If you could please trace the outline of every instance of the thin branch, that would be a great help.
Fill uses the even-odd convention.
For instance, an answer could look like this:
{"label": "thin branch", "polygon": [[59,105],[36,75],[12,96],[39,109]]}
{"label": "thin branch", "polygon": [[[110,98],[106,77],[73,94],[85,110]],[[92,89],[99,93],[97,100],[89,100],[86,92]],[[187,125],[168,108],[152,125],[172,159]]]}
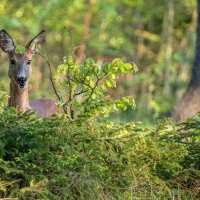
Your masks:
{"label": "thin branch", "polygon": [[74,46],[73,42],[72,31],[74,28],[73,26],[71,29],[67,30],[69,35],[71,44],[71,48],[69,52],[73,59],[74,61],[73,54]]}
{"label": "thin branch", "polygon": [[[99,78],[97,73],[96,75],[97,81],[96,82],[94,87],[93,87],[89,97],[86,99],[84,103],[88,102],[89,101],[97,86],[100,80],[104,79],[103,78]],[[107,74],[107,71],[104,75],[104,78]]]}
{"label": "thin branch", "polygon": [[77,96],[78,95],[82,94],[89,91],[89,89],[85,90],[81,89],[83,90],[78,93],[75,93],[73,97]]}
{"label": "thin branch", "polygon": [[80,80],[78,81],[75,79],[70,79],[75,82],[75,81],[80,82],[78,83],[86,86],[90,88],[91,89],[93,89],[90,85],[84,82],[84,80]]}
{"label": "thin branch", "polygon": [[[93,94],[98,84],[101,79],[102,78],[97,78],[97,80],[94,87],[93,87],[91,92],[89,96],[85,101],[86,102],[88,102]],[[97,77],[98,77],[98,76],[97,75]]]}
{"label": "thin branch", "polygon": [[45,46],[47,55],[47,59],[46,60],[45,58],[40,52],[36,51],[35,52],[40,56],[45,59],[45,60],[49,68],[49,73],[50,73],[49,77],[53,87],[54,91],[54,92],[59,100],[59,101],[63,102],[61,96],[59,95],[57,90],[56,89],[54,81],[55,80],[52,75],[52,72],[49,60],[49,57],[47,49],[46,43],[45,41]]}
{"label": "thin branch", "polygon": [[[69,103],[72,99],[72,92],[71,81],[69,68],[68,67],[67,74],[67,80],[69,87],[69,101],[68,99]],[[73,120],[73,114],[72,107],[70,104],[70,115]]]}

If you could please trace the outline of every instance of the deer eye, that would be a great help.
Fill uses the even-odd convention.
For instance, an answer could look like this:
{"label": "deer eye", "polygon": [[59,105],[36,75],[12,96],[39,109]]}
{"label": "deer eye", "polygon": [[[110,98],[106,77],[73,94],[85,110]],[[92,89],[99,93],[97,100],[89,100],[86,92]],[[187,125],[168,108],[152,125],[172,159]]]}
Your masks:
{"label": "deer eye", "polygon": [[27,65],[30,65],[31,64],[31,60],[28,60]]}
{"label": "deer eye", "polygon": [[15,60],[10,60],[10,63],[13,65],[15,65]]}

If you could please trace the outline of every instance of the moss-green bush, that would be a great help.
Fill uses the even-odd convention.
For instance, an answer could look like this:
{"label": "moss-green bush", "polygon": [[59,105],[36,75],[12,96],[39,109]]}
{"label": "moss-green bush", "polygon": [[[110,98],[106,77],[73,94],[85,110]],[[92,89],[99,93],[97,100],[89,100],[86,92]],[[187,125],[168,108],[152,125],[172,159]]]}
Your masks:
{"label": "moss-green bush", "polygon": [[68,121],[62,116],[57,115],[50,118],[40,118],[36,117],[31,113],[19,114],[13,109],[9,109],[0,114],[1,160],[0,170],[1,176],[1,197],[19,197],[37,199],[99,199],[124,197],[131,194],[131,191],[136,193],[139,192],[147,197],[153,192],[155,196],[160,195],[171,196],[170,189],[166,184],[165,181],[177,176],[182,169],[181,163],[187,154],[185,144],[175,142],[174,137],[177,133],[168,121],[160,123],[155,130],[142,129],[140,124],[134,123],[125,124],[100,120],[96,117],[88,118],[83,118],[72,121]]}

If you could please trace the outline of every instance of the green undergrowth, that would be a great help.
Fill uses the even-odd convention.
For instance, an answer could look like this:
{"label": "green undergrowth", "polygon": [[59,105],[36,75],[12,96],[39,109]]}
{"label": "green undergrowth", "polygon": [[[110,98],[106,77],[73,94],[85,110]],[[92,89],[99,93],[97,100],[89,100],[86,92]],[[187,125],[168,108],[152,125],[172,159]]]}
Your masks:
{"label": "green undergrowth", "polygon": [[[131,72],[132,68],[136,70],[135,66],[123,63],[120,59],[116,59],[111,63],[104,64],[101,68],[97,68],[93,60],[89,59],[83,64],[74,62],[70,57],[68,61],[65,56],[64,63],[58,67],[58,72],[67,75],[62,84],[67,91],[68,100],[57,105],[63,107],[65,114],[58,113],[49,118],[36,117],[34,111],[28,111],[24,113],[19,113],[13,108],[5,109],[5,103],[8,97],[4,92],[0,93],[0,198],[39,199],[61,200],[66,199],[108,200],[156,199],[178,199],[191,200],[200,198],[200,150],[199,146],[200,120],[199,116],[180,124],[174,124],[168,119],[161,120],[152,128],[144,128],[140,122],[113,122],[109,120],[109,114],[128,107],[135,107],[134,100],[130,97],[124,97],[119,100],[113,100],[105,95],[107,88],[117,86],[114,80],[117,75],[122,75]],[[81,84],[82,88],[76,94],[76,87]],[[76,98],[79,94],[83,95],[80,102]]]}
{"label": "green undergrowth", "polygon": [[[196,199],[200,198],[199,193],[200,180],[199,163],[200,153],[198,141],[199,133],[199,122],[194,120],[185,123],[175,127],[169,120],[159,121],[157,125],[152,129],[142,128],[141,123],[121,123],[111,122],[98,117],[81,117],[71,121],[67,121],[64,115],[58,114],[49,118],[41,118],[35,117],[33,113],[27,112],[22,114],[11,108],[0,113],[0,197],[17,197],[21,199]],[[180,136],[180,132],[185,134]]]}

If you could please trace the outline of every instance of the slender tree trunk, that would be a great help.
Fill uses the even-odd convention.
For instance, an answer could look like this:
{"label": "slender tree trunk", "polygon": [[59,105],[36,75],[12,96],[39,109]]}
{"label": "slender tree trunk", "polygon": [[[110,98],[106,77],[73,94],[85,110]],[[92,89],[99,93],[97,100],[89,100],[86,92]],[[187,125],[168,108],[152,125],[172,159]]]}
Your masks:
{"label": "slender tree trunk", "polygon": [[163,92],[164,96],[169,96],[170,94],[170,80],[171,72],[170,68],[171,64],[171,60],[173,51],[173,33],[174,15],[174,0],[167,0],[167,4],[168,8],[167,13],[167,24],[166,22],[165,26],[167,25],[166,29],[164,30],[167,34],[166,48],[165,52],[166,50],[165,56],[166,54],[165,61],[165,70],[164,85]]}
{"label": "slender tree trunk", "polygon": [[82,41],[81,41],[79,49],[78,49],[76,61],[80,61],[79,62],[83,60],[83,58],[86,46],[86,40],[87,38],[90,25],[91,19],[93,12],[93,8],[96,3],[96,0],[90,0],[90,7],[86,14],[83,27],[82,36]]}
{"label": "slender tree trunk", "polygon": [[198,17],[197,20],[197,37],[196,44],[195,57],[192,70],[191,79],[186,92],[183,96],[182,98],[172,110],[171,109],[170,116],[171,118],[176,121],[182,121],[186,119],[187,118],[192,117],[197,113],[200,111],[200,0],[197,0],[198,5],[197,10]]}

